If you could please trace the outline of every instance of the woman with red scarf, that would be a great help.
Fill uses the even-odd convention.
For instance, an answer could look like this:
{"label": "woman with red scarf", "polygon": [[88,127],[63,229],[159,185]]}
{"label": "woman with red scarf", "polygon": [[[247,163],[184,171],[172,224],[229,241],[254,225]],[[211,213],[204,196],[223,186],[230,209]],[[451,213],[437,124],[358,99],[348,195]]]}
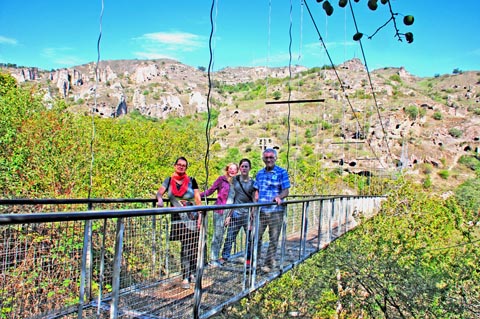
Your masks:
{"label": "woman with red scarf", "polygon": [[[199,237],[200,221],[197,214],[193,213],[174,213],[171,217],[171,225],[170,240],[181,240],[181,250],[182,284],[182,288],[186,289],[190,289],[190,283],[194,282],[197,266],[197,261]],[[162,197],[166,192],[172,206],[178,207],[196,205],[201,205],[201,199],[197,183],[194,177],[189,177],[186,173],[188,166],[188,162],[185,157],[179,157],[176,161],[174,165],[175,170],[172,176],[165,179],[157,193],[157,207],[163,207],[163,201]]]}

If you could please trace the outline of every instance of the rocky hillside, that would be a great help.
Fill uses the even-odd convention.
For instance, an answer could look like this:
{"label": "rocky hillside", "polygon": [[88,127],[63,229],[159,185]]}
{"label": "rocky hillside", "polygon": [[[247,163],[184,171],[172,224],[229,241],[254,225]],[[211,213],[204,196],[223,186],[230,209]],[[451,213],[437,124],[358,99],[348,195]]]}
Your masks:
{"label": "rocky hillside", "polygon": [[356,173],[375,173],[403,168],[406,172],[418,174],[420,181],[433,170],[444,177],[432,177],[447,188],[472,176],[474,171],[456,164],[462,155],[478,155],[480,139],[480,72],[472,71],[426,78],[415,77],[402,68],[386,68],[372,71],[370,80],[361,60],[353,59],[334,68],[319,68],[309,69],[299,66],[279,68],[228,68],[210,74],[211,85],[210,100],[207,106],[209,78],[207,72],[170,60],[134,60],[102,61],[98,66],[98,80],[95,75],[97,66],[93,63],[60,70],[44,71],[33,68],[11,68],[7,70],[21,83],[35,83],[44,90],[46,102],[61,98],[69,102],[71,111],[88,113],[92,110],[101,117],[116,117],[133,112],[162,119],[173,116],[183,117],[207,111],[208,106],[219,111],[218,123],[212,132],[214,150],[220,153],[233,146],[246,153],[263,145],[277,147],[283,152],[290,146],[290,155],[293,159],[299,156],[313,156],[325,167]]}

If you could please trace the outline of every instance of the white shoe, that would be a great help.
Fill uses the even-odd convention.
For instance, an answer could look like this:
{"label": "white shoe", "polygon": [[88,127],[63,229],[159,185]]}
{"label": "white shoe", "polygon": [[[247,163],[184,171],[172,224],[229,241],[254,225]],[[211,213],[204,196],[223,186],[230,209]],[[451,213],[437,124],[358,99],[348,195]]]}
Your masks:
{"label": "white shoe", "polygon": [[261,267],[261,271],[265,273],[268,273],[272,271],[272,268],[269,266],[266,265]]}
{"label": "white shoe", "polygon": [[181,287],[184,289],[188,289],[190,288],[190,284],[188,280],[189,279],[184,279],[182,282]]}

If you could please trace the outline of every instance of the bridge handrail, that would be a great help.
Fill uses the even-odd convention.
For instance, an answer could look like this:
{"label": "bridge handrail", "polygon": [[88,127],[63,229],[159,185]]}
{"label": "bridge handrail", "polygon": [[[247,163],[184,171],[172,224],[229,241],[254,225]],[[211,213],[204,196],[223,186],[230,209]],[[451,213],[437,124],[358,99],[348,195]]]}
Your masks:
{"label": "bridge handrail", "polygon": [[[260,251],[269,247],[269,239],[259,237],[257,230],[260,224],[259,213],[251,223],[253,239],[252,268],[247,268],[239,257],[246,257],[245,237],[237,237],[231,263],[222,269],[210,268],[201,263],[192,293],[178,292],[179,262],[175,260],[179,250],[177,244],[169,241],[168,234],[171,225],[169,215],[176,212],[203,212],[202,216],[210,218],[212,211],[239,208],[254,208],[276,205],[276,203],[257,203],[156,208],[112,209],[60,212],[12,213],[0,215],[0,246],[5,253],[0,255],[0,269],[6,281],[0,294],[14,315],[10,318],[32,317],[21,312],[33,308],[27,304],[32,300],[28,291],[23,292],[15,289],[26,289],[24,285],[18,286],[19,279],[30,278],[28,267],[35,267],[36,272],[40,271],[41,285],[46,293],[52,293],[56,291],[52,285],[65,285],[78,300],[73,307],[71,299],[63,308],[58,304],[62,300],[60,294],[40,313],[35,313],[34,318],[69,318],[76,313],[78,318],[97,318],[99,312],[109,310],[111,319],[141,317],[144,311],[140,306],[130,305],[125,298],[136,298],[155,291],[153,298],[163,305],[157,310],[152,310],[144,318],[163,317],[182,317],[207,318],[218,312],[225,306],[239,300],[301,262],[356,225],[355,212],[373,210],[383,197],[376,196],[335,195],[323,196],[290,197],[283,203],[288,210],[283,220],[276,261],[278,268],[272,273],[260,273]],[[93,202],[102,204],[133,203],[156,204],[154,199],[1,199],[0,205],[89,204]],[[208,256],[203,257],[212,228],[205,218],[200,231],[199,254],[198,260],[208,261]],[[59,282],[57,272],[66,267],[71,277]],[[216,281],[226,286],[217,292]],[[226,272],[235,277],[222,278]],[[80,260],[76,262],[71,258],[76,255]],[[360,202],[368,203],[362,209]],[[142,265],[143,269],[134,268]]]}
{"label": "bridge handrail", "polygon": [[[158,215],[169,215],[176,212],[205,212],[215,210],[269,206],[277,205],[273,203],[252,203],[240,204],[210,205],[179,207],[149,208],[142,209],[108,210],[93,210],[81,211],[59,212],[35,213],[0,214],[0,225],[6,225],[28,223],[53,222],[69,221],[92,220],[110,218],[135,217]],[[49,204],[76,204],[99,203],[156,203],[156,199],[12,199],[10,200],[0,199],[0,205],[26,205]],[[308,197],[300,200],[290,200],[284,201],[284,205],[294,204],[341,198],[368,198],[372,196],[338,195],[330,195],[311,197],[304,195]]]}

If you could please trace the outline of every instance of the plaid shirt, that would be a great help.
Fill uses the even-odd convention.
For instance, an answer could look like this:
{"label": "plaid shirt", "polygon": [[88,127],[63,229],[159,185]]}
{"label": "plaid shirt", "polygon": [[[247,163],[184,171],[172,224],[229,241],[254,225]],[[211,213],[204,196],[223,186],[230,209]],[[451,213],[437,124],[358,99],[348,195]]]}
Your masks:
{"label": "plaid shirt", "polygon": [[[290,188],[290,183],[288,173],[286,170],[276,165],[271,171],[266,171],[265,168],[262,169],[257,173],[256,178],[254,185],[254,188],[258,190],[259,194],[258,203],[272,203],[275,197],[281,193],[285,189]],[[279,212],[284,210],[284,206],[278,205],[271,205],[273,206],[261,207],[261,211],[266,213],[275,212]]]}

